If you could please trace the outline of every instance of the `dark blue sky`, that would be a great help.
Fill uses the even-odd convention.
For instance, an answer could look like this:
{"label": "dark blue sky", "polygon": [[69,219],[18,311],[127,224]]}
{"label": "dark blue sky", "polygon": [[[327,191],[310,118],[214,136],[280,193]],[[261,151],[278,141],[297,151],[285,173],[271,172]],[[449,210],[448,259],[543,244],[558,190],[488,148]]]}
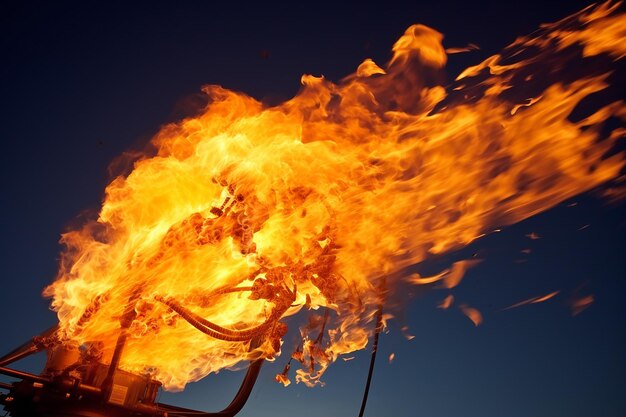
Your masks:
{"label": "dark blue sky", "polygon": [[[200,86],[210,83],[245,92],[272,104],[296,94],[301,74],[309,73],[337,80],[350,73],[367,56],[382,64],[390,57],[391,45],[411,23],[424,23],[444,33],[447,48],[477,43],[482,51],[454,56],[449,65],[450,76],[498,51],[519,36],[533,31],[540,23],[557,20],[585,6],[587,2],[480,2],[468,4],[440,1],[396,5],[337,5],[320,3],[250,6],[237,2],[213,6],[212,2],[81,2],[6,2],[0,7],[2,124],[0,273],[2,277],[0,300],[4,320],[0,352],[6,351],[56,322],[40,292],[55,276],[60,236],[83,212],[97,210],[109,179],[108,165],[124,151],[141,148],[162,124],[179,119],[198,108]],[[390,333],[383,336],[367,412],[368,416],[490,417],[509,416],[626,416],[626,305],[623,301],[626,285],[626,204],[607,205],[592,192],[474,243],[471,247],[421,266],[423,271],[437,271],[454,261],[476,253],[486,261],[470,271],[454,296],[482,311],[485,323],[477,328],[457,310],[440,311],[434,307],[446,294],[436,291],[412,296],[402,317],[391,323]],[[327,372],[325,388],[283,387],[273,382],[273,375],[284,367],[285,357],[264,368],[243,416],[336,416],[357,415],[370,352],[360,352],[353,361],[338,363]],[[242,373],[224,372],[189,387],[183,394],[162,396],[166,402],[208,410],[220,409],[234,394]],[[545,303],[500,311],[509,304],[557,290],[562,293]],[[593,294],[595,303],[574,318],[568,305],[572,298]],[[21,368],[39,372],[40,358],[23,362]],[[415,338],[408,342],[398,329],[407,324]],[[294,344],[294,334],[286,337],[286,352]],[[531,240],[525,235],[537,232],[543,239]],[[393,351],[396,360],[390,365],[386,359]]]}

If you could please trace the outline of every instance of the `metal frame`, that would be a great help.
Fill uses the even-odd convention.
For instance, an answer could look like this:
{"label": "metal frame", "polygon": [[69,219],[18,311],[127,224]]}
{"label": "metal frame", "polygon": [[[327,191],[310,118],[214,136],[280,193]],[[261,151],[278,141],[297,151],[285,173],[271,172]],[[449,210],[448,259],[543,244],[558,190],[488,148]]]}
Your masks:
{"label": "metal frame", "polygon": [[[71,377],[55,378],[49,378],[5,367],[7,365],[38,352],[43,351],[44,347],[36,342],[38,338],[51,336],[57,330],[56,326],[23,344],[0,358],[0,374],[20,379],[22,380],[12,384],[0,383],[0,388],[10,391],[7,395],[0,394],[0,404],[5,406],[9,405],[9,412],[13,401],[25,392],[24,387],[46,390],[65,393],[65,398],[74,398],[93,397],[93,407],[101,406],[106,400],[110,378],[106,378],[101,387],[82,384],[79,379]],[[239,413],[246,403],[256,382],[264,360],[258,359],[251,362],[238,391],[229,405],[221,411],[209,412],[189,409],[162,403],[157,403],[153,405],[139,404],[135,407],[106,405],[108,407],[115,407],[120,415],[139,415],[154,417],[194,416],[207,417],[231,417]],[[111,362],[109,374],[113,375],[122,352],[124,343],[123,330],[118,344],[119,350],[116,361]]]}

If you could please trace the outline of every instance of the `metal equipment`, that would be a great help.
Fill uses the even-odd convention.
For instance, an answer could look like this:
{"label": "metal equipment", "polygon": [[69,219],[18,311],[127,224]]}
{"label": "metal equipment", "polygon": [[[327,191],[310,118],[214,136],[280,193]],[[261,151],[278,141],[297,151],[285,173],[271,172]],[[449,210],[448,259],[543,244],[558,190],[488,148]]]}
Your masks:
{"label": "metal equipment", "polygon": [[[122,417],[130,416],[145,417],[171,417],[184,416],[227,417],[236,415],[244,406],[251,392],[263,363],[263,359],[258,359],[251,362],[239,390],[229,405],[221,411],[213,412],[203,412],[155,402],[161,383],[153,379],[121,370],[117,366],[124,345],[123,328],[116,348],[117,356],[108,365],[91,358],[84,347],[61,345],[52,343],[57,329],[53,327],[0,358],[0,374],[19,379],[12,384],[0,383],[0,389],[9,392],[0,394],[0,404],[13,417]],[[5,367],[16,361],[43,350],[47,350],[48,358],[44,369],[40,376]]]}

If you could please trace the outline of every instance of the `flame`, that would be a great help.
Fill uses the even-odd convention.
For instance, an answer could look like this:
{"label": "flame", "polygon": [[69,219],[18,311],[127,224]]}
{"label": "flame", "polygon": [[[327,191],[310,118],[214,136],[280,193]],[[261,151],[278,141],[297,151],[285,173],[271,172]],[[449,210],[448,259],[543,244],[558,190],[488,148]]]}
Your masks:
{"label": "flame", "polygon": [[450,294],[446,296],[437,307],[445,310],[451,307],[451,306],[454,301],[454,296],[451,294]]}
{"label": "flame", "polygon": [[571,305],[571,310],[573,317],[579,314],[591,306],[595,300],[593,295],[586,295],[588,296],[579,297],[572,300]]}
{"label": "flame", "polygon": [[503,310],[507,310],[517,308],[526,305],[530,304],[534,304],[544,302],[554,297],[559,294],[560,291],[555,291],[545,295],[533,297],[519,302],[509,306],[503,309]]}
{"label": "flame", "polygon": [[446,48],[445,51],[448,55],[461,53],[475,51],[475,50],[479,50],[480,48],[478,45],[471,43],[464,47],[450,48]]}
{"label": "flame", "polygon": [[435,282],[442,281],[441,287],[448,289],[451,289],[459,285],[465,274],[468,269],[478,264],[483,261],[477,259],[467,259],[469,260],[464,260],[453,263],[452,267],[441,272],[433,276],[427,277],[422,277],[417,273],[411,274],[407,279],[410,283],[420,285],[435,283]]}
{"label": "flame", "polygon": [[474,308],[464,304],[459,306],[459,308],[463,314],[471,320],[475,326],[479,326],[483,321],[483,317],[481,312],[475,308]]}
{"label": "flame", "polygon": [[532,232],[528,234],[525,236],[532,240],[536,240],[541,239],[541,236],[534,232]]}
{"label": "flame", "polygon": [[402,326],[401,329],[400,329],[404,336],[407,340],[411,340],[415,338],[415,336],[409,333],[408,334],[409,328],[408,326]]}
{"label": "flame", "polygon": [[[600,141],[605,120],[626,118],[624,102],[608,103],[577,121],[568,117],[583,99],[608,87],[610,67],[588,66],[586,73],[572,77],[564,70],[600,54],[610,62],[624,57],[626,17],[609,2],[549,25],[529,37],[520,38],[500,53],[462,72],[451,86],[442,86],[447,58],[440,33],[423,25],[412,25],[394,45],[392,60],[382,67],[368,59],[339,83],[311,75],[302,76],[302,89],[292,100],[270,108],[250,97],[214,85],[203,88],[211,101],[202,114],[163,128],[152,141],[157,153],[134,162],[133,171],[110,182],[97,220],[63,235],[64,251],[56,281],[44,291],[58,315],[64,339],[100,348],[104,362],[110,361],[120,331],[127,335],[120,368],[153,376],[171,390],[251,358],[275,358],[288,328],[280,320],[304,310],[326,311],[301,328],[302,341],[293,357],[300,365],[295,380],[315,386],[330,363],[367,345],[377,310],[396,283],[383,287],[381,277],[467,244],[499,227],[517,222],[617,177],[624,163],[618,156],[605,157],[624,129]],[[455,287],[474,260],[460,262],[439,277],[447,288]],[[461,310],[478,326],[482,317],[476,309],[462,305]],[[276,379],[288,385],[288,369]]]}

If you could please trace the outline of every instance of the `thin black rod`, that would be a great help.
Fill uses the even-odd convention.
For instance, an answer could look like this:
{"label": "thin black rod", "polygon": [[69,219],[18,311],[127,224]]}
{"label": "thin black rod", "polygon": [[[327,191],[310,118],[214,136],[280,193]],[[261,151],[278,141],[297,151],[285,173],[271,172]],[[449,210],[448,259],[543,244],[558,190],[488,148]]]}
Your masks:
{"label": "thin black rod", "polygon": [[382,316],[383,306],[384,305],[380,304],[377,311],[376,316],[376,326],[370,362],[367,379],[364,392],[360,410],[358,416],[359,417],[363,417],[369,393],[376,358],[378,349],[379,339],[380,333],[382,329]]}
{"label": "thin black rod", "polygon": [[386,295],[386,284],[388,277],[393,275],[388,274],[380,277],[378,288],[380,300],[376,313],[376,323],[375,332],[367,379],[362,400],[361,406],[358,417],[363,417],[369,393],[378,349],[380,333],[383,327],[383,311]]}

